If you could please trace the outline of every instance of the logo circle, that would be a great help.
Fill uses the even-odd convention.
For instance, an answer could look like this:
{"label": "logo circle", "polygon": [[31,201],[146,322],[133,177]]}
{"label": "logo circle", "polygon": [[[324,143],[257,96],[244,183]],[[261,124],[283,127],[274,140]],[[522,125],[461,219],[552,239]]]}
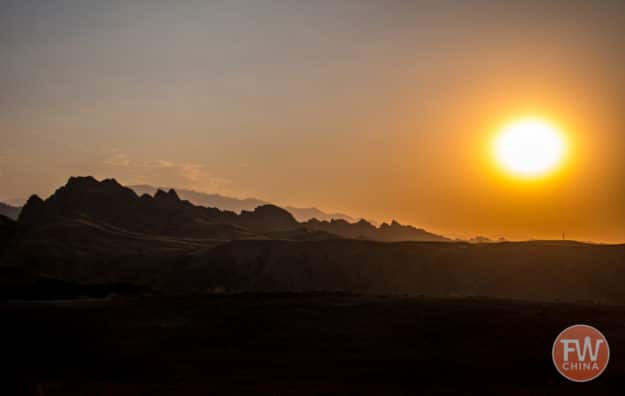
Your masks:
{"label": "logo circle", "polygon": [[610,352],[609,346],[606,338],[600,331],[593,327],[588,325],[577,324],[569,327],[562,331],[555,339],[552,349],[552,357],[554,365],[560,374],[569,380],[576,382],[588,382],[600,376],[605,370],[609,362]]}

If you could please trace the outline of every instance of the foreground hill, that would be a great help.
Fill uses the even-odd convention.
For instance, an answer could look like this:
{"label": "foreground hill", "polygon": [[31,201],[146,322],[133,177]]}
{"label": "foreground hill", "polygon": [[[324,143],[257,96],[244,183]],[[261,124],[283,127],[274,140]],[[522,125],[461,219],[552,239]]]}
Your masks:
{"label": "foreground hill", "polygon": [[294,240],[240,240],[223,242],[206,239],[187,239],[146,235],[75,220],[67,224],[56,224],[35,229],[14,239],[0,261],[7,267],[19,268],[34,275],[77,283],[108,283],[127,284],[164,293],[281,292],[338,291],[369,294],[404,294],[443,297],[478,296],[549,301],[591,301],[614,304],[625,304],[625,289],[621,286],[625,275],[625,246],[590,245],[577,243],[535,242],[490,244],[406,242],[391,243],[344,239]]}
{"label": "foreground hill", "polygon": [[191,258],[189,268],[197,288],[214,288],[227,290],[278,291],[284,290],[293,291],[336,290],[362,293],[421,294],[440,297],[473,296],[541,300],[591,301],[625,304],[625,289],[621,288],[625,275],[625,246],[601,246],[572,243],[534,242],[490,244],[445,243],[386,243],[351,240],[303,242],[273,241],[235,241],[217,246],[209,251]]}

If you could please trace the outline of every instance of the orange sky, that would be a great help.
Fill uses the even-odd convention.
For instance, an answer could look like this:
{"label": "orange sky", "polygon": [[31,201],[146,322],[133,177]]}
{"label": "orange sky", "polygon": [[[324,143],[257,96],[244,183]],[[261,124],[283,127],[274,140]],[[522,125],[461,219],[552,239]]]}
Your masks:
{"label": "orange sky", "polygon": [[[463,1],[365,1],[330,2],[257,1],[253,4],[155,1],[56,3],[10,2],[0,12],[0,201],[21,201],[33,192],[46,196],[73,174],[117,178],[121,183],[177,186],[237,196],[253,196],[285,205],[314,206],[382,221],[393,219],[455,237],[560,238],[563,231],[572,239],[625,243],[625,52],[625,5],[620,1]],[[570,160],[560,172],[540,181],[517,181],[504,176],[494,167],[487,148],[493,132],[505,122],[528,114],[539,115],[561,126],[573,143]]]}

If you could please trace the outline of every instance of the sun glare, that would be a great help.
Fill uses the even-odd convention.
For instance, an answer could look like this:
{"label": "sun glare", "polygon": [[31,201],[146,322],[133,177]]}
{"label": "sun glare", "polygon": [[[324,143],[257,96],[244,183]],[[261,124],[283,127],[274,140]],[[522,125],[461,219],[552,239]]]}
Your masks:
{"label": "sun glare", "polygon": [[537,178],[548,174],[556,170],[562,163],[566,149],[566,141],[559,128],[542,119],[528,118],[509,123],[499,131],[494,141],[493,149],[496,160],[503,169],[514,176],[526,178]]}

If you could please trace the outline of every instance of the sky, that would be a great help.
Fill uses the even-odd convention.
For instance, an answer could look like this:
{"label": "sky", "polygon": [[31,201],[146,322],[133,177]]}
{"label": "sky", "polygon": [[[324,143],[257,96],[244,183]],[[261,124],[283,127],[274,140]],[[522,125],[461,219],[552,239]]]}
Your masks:
{"label": "sky", "polygon": [[[625,243],[625,2],[616,0],[430,1],[118,1],[1,0],[0,5],[0,201],[19,203],[34,193],[47,197],[73,174],[116,179],[122,183],[180,187],[240,197],[256,197],[283,205],[312,206],[381,221],[393,219],[453,237],[562,238]],[[542,117],[559,126],[572,143],[566,164],[557,172],[539,180],[516,180],[497,168],[488,149],[494,133],[508,122],[529,115]]]}

